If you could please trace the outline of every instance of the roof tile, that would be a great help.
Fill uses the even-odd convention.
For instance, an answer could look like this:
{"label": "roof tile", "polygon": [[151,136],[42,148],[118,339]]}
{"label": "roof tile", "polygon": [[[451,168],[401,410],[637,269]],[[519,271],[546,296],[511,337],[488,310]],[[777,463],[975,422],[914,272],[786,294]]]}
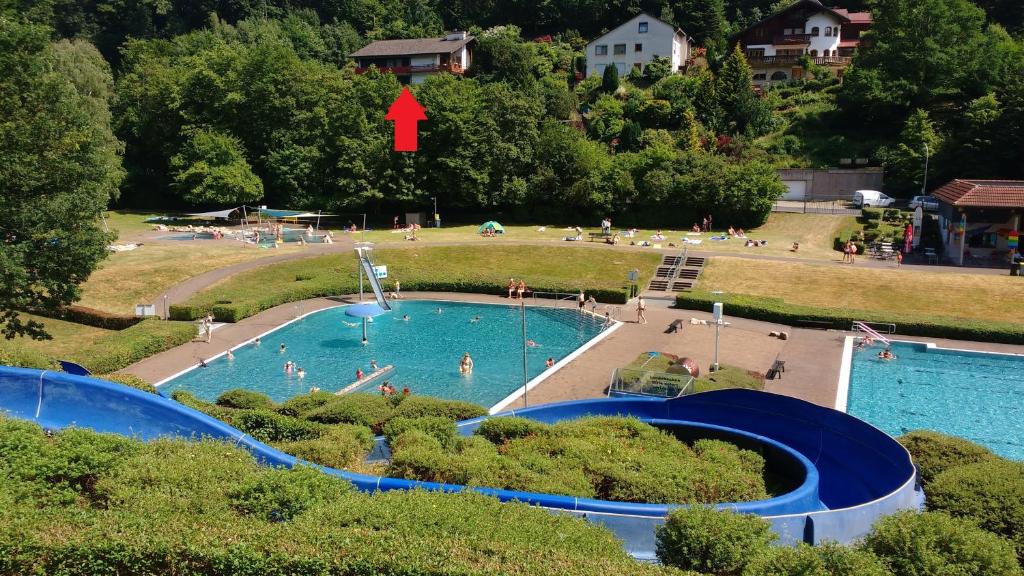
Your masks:
{"label": "roof tile", "polygon": [[933,195],[948,204],[959,207],[1016,208],[1024,208],[1024,181],[1002,180],[964,180],[956,179],[934,191]]}

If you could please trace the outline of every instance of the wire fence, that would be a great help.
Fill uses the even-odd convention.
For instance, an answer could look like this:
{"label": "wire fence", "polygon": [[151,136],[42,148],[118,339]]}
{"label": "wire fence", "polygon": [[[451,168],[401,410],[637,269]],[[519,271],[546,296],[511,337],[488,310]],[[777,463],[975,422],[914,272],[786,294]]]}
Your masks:
{"label": "wire fence", "polygon": [[862,210],[854,205],[852,200],[848,195],[839,197],[819,197],[796,200],[777,199],[772,207],[772,212],[825,214],[836,215],[851,215],[858,216],[862,215]]}

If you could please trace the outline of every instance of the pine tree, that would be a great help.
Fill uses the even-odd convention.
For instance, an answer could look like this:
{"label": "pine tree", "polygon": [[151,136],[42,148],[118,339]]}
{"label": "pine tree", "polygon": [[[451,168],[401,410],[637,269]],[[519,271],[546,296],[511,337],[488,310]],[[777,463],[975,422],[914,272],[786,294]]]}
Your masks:
{"label": "pine tree", "polygon": [[700,125],[693,108],[687,108],[683,116],[683,139],[682,143],[685,150],[689,152],[698,153],[703,151],[700,133]]}
{"label": "pine tree", "polygon": [[900,135],[898,144],[891,147],[885,147],[878,152],[886,170],[886,185],[901,192],[910,193],[920,189],[923,183],[923,176],[924,157],[926,153],[933,158],[939,153],[942,142],[927,112],[918,108],[908,118]]}
{"label": "pine tree", "polygon": [[617,67],[614,65],[607,65],[604,70],[602,80],[602,90],[610,94],[616,92],[619,87],[619,76]]}

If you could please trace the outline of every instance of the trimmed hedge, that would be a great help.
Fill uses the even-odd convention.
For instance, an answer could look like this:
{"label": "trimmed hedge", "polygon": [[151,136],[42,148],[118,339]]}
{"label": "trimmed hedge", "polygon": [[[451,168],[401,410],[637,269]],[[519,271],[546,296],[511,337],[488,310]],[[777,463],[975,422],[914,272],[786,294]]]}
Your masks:
{"label": "trimmed hedge", "polygon": [[455,447],[457,436],[456,428],[453,420],[439,416],[424,416],[413,418],[397,417],[390,419],[384,427],[383,432],[389,443],[393,442],[403,434],[411,430],[417,430],[426,434],[437,440],[442,448],[449,449]]}
{"label": "trimmed hedge", "polygon": [[751,560],[742,572],[743,576],[893,576],[880,559],[870,552],[830,543],[815,547],[802,543],[795,547],[771,547]]}
{"label": "trimmed hedge", "polygon": [[364,426],[348,424],[330,425],[318,438],[288,442],[275,443],[274,447],[284,452],[309,462],[341,469],[358,467],[374,445],[374,437],[372,431]]}
{"label": "trimmed hedge", "polygon": [[135,325],[144,320],[144,317],[121,315],[79,305],[71,305],[56,312],[40,309],[31,309],[31,313],[47,317],[110,330],[122,330]]}
{"label": "trimmed hedge", "polygon": [[793,325],[805,320],[825,323],[828,328],[839,330],[849,330],[854,321],[885,323],[896,323],[899,334],[906,335],[1015,344],[1024,344],[1024,330],[1019,324],[974,320],[961,318],[911,314],[883,313],[845,308],[839,309],[791,304],[781,299],[738,294],[712,294],[700,291],[677,294],[676,307],[711,312],[715,302],[724,302],[729,315],[780,324]]}
{"label": "trimmed hedge", "polygon": [[244,389],[239,388],[226,391],[219,396],[215,402],[218,406],[241,409],[270,409],[276,405],[271,398],[264,394]]}
{"label": "trimmed hedge", "polygon": [[996,457],[989,449],[961,438],[927,430],[917,430],[896,438],[910,453],[919,473],[922,485],[926,487],[939,475],[949,469],[990,460]]}
{"label": "trimmed hedge", "polygon": [[389,400],[379,395],[363,393],[338,396],[332,401],[308,412],[305,417],[309,420],[326,424],[348,423],[366,426],[379,433],[383,430],[383,425],[392,415],[393,408]]}
{"label": "trimmed hedge", "polygon": [[513,440],[544,433],[547,427],[543,424],[531,419],[519,417],[502,417],[490,418],[482,422],[475,433],[492,443],[499,446]]}
{"label": "trimmed hedge", "polygon": [[157,388],[150,383],[134,375],[125,373],[116,373],[99,376],[97,378],[117,383],[153,394],[158,394]]}
{"label": "trimmed hedge", "polygon": [[750,561],[759,555],[767,552],[777,537],[766,520],[754,515],[738,514],[728,510],[719,511],[708,507],[694,507],[687,509],[678,509],[671,512],[662,526],[658,527],[656,535],[656,550],[658,559],[665,565],[722,576],[739,576]]}
{"label": "trimmed hedge", "polygon": [[603,576],[607,574],[668,574],[663,568],[634,561],[609,531],[586,521],[515,503],[502,503],[482,495],[412,492],[360,493],[343,481],[306,468],[289,471],[259,467],[250,454],[227,443],[158,440],[148,443],[102,435],[85,430],[65,430],[49,438],[39,426],[0,418],[0,574],[126,575],[181,574],[216,576],[289,576],[297,574],[342,576],[470,574],[560,576]]}
{"label": "trimmed hedge", "polygon": [[1014,543],[1019,563],[1024,564],[1024,463],[998,458],[948,469],[935,477],[927,489],[927,505],[930,510],[945,512],[952,516],[968,519],[987,531],[1003,536]]}
{"label": "trimmed hedge", "polygon": [[489,410],[479,405],[455,400],[444,400],[427,396],[410,396],[406,397],[395,396],[400,401],[394,411],[394,417],[415,418],[427,416],[440,416],[455,421],[467,420],[487,415]]}
{"label": "trimmed hedge", "polygon": [[156,354],[193,340],[196,335],[196,327],[190,323],[170,322],[154,319],[147,319],[131,327],[113,333],[98,340],[91,345],[73,355],[71,359],[83,365],[92,372],[101,374],[114,372]]}
{"label": "trimmed hedge", "polygon": [[884,518],[877,522],[864,541],[864,547],[880,558],[892,572],[898,575],[952,575],[1021,576],[1021,570],[1012,544],[996,535],[981,529],[968,521],[953,518],[943,513],[905,511]]}

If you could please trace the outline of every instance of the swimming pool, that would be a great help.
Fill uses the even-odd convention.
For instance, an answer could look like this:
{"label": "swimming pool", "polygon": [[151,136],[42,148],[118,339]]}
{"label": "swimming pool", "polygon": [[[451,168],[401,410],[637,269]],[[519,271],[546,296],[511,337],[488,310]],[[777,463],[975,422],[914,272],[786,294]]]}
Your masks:
{"label": "swimming pool", "polygon": [[897,359],[887,362],[877,358],[878,346],[872,351],[854,351],[850,370],[848,412],[894,436],[916,429],[927,429],[962,437],[986,446],[1002,456],[1024,461],[1024,356],[943,349],[920,343],[896,342],[891,345]]}
{"label": "swimming pool", "polygon": [[[225,391],[240,387],[263,393],[280,402],[317,386],[325,391],[337,391],[354,382],[357,367],[369,375],[371,359],[379,366],[394,365],[394,370],[364,386],[361,391],[373,391],[386,379],[399,390],[408,385],[412,393],[467,401],[491,407],[523,385],[521,322],[519,306],[419,300],[391,302],[393,311],[368,324],[368,345],[361,346],[361,326],[356,319],[344,316],[344,306],[315,312],[263,336],[260,346],[249,342],[234,349],[234,361],[222,356],[210,361],[207,368],[196,368],[160,384],[161,392],[183,389],[203,399],[212,400]],[[528,371],[531,380],[546,370],[546,359],[561,360],[603,332],[603,320],[565,308],[527,307],[527,337],[537,345],[527,349]],[[472,375],[464,376],[459,373],[459,362],[464,352],[470,352],[475,365]],[[304,379],[284,372],[284,363],[290,359],[307,371]],[[278,350],[281,343],[287,345],[284,354]]]}

